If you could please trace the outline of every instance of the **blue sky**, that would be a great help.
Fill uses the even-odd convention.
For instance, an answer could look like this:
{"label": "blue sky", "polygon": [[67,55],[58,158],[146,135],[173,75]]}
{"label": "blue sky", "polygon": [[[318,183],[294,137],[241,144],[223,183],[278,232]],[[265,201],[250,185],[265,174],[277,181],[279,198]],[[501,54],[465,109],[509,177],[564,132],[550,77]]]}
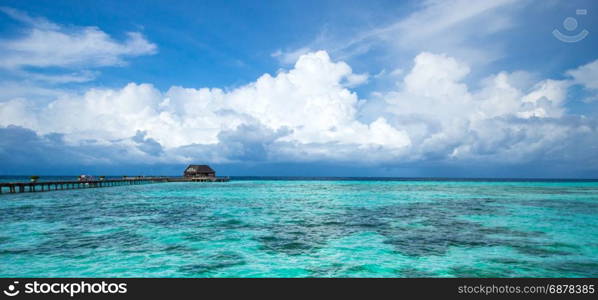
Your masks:
{"label": "blue sky", "polygon": [[[596,1],[520,1],[504,0],[472,3],[464,0],[432,1],[164,1],[58,1],[46,2],[0,1],[0,170],[0,174],[148,173],[175,174],[187,163],[209,163],[226,175],[520,177],[598,177],[598,22]],[[588,30],[587,36],[577,42],[565,43],[552,34],[555,29],[571,37]]]}

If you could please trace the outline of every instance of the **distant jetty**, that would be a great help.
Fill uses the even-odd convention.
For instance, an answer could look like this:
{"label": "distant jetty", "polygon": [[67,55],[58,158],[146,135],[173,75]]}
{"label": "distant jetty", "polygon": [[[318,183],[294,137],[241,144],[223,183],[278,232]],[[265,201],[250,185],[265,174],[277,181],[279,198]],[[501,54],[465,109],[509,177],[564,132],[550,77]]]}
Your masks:
{"label": "distant jetty", "polygon": [[100,176],[99,179],[84,175],[79,176],[77,180],[67,181],[38,181],[40,176],[31,176],[31,182],[10,182],[0,183],[0,194],[7,192],[12,193],[37,192],[78,189],[108,187],[156,183],[177,182],[226,182],[230,180],[229,177],[217,177],[215,171],[207,165],[189,165],[185,170],[182,177],[148,176],[133,176],[135,177],[124,176],[119,179],[106,179],[105,176]]}

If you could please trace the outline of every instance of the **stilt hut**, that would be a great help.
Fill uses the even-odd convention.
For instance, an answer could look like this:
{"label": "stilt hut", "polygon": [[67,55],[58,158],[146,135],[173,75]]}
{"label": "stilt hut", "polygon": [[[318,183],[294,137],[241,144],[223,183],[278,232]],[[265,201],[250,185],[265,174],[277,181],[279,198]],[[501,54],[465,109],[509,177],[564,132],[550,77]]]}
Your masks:
{"label": "stilt hut", "polygon": [[185,178],[202,177],[207,177],[214,178],[216,177],[216,173],[210,166],[206,165],[189,165],[185,170],[183,175]]}

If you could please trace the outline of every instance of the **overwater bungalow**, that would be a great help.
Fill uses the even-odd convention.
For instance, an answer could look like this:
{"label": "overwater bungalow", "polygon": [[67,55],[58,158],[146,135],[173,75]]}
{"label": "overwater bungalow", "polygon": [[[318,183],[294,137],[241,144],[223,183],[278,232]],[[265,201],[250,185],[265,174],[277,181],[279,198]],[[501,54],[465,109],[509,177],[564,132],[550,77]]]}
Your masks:
{"label": "overwater bungalow", "polygon": [[185,169],[184,173],[184,177],[187,178],[206,177],[210,178],[214,178],[216,177],[216,173],[210,166],[206,165],[190,165]]}

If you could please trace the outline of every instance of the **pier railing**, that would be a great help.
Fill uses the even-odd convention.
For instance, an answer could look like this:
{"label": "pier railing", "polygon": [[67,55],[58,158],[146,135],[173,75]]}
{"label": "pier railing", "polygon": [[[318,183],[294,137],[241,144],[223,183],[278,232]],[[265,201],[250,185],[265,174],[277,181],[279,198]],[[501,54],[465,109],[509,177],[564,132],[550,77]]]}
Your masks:
{"label": "pier railing", "polygon": [[45,181],[23,182],[8,182],[0,183],[0,194],[5,193],[43,192],[48,191],[65,190],[119,186],[128,185],[134,185],[155,183],[176,182],[222,182],[229,181],[229,177],[142,177],[126,177],[128,178],[116,179],[84,180],[62,181]]}

